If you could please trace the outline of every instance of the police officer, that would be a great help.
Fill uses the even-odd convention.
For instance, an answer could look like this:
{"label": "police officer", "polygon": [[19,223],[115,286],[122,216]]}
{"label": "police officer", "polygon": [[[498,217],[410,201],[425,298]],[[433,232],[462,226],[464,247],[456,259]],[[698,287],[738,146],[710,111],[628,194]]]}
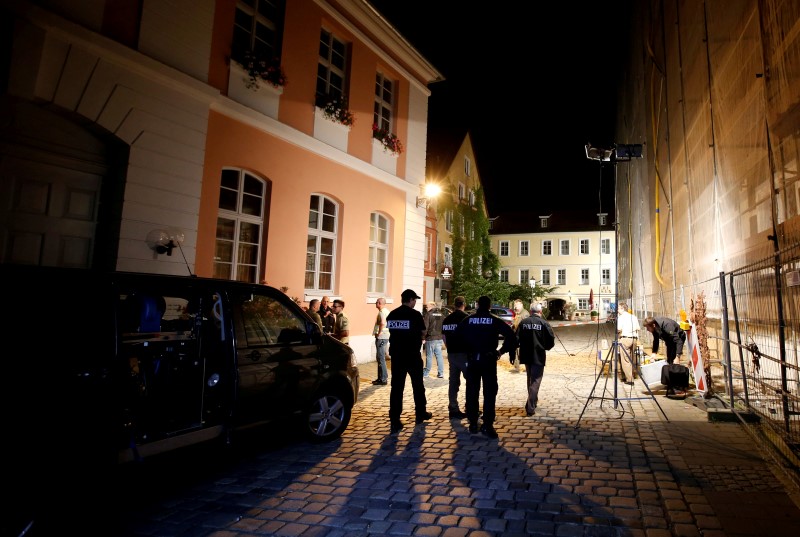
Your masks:
{"label": "police officer", "polygon": [[449,368],[448,406],[450,419],[463,419],[467,415],[460,410],[458,402],[458,393],[461,383],[462,374],[466,380],[467,360],[467,346],[458,336],[455,331],[460,322],[470,315],[465,312],[466,301],[463,296],[456,296],[454,300],[454,311],[444,318],[441,329],[446,350]]}
{"label": "police officer", "polygon": [[526,376],[528,396],[525,406],[527,416],[533,416],[538,402],[538,395],[546,362],[546,351],[552,349],[554,345],[554,333],[550,325],[541,316],[542,308],[541,304],[532,304],[532,314],[521,321],[517,327],[516,334],[519,345],[518,352],[519,361],[526,365]]}
{"label": "police officer", "polygon": [[[479,430],[489,438],[494,439],[499,437],[493,426],[495,418],[495,405],[498,388],[497,371],[497,362],[500,356],[507,352],[513,354],[517,344],[513,329],[502,320],[490,312],[491,300],[488,296],[480,296],[477,311],[461,322],[456,329],[456,334],[465,341],[468,351],[468,363],[466,379],[466,408],[470,434],[478,434],[479,398],[482,382],[484,395],[483,414],[483,425]],[[502,348],[498,352],[499,335],[504,337]]]}
{"label": "police officer", "polygon": [[416,423],[421,423],[432,418],[432,413],[428,412],[423,377],[423,364],[421,352],[423,334],[426,328],[421,313],[413,308],[420,297],[412,289],[407,289],[401,293],[401,305],[390,312],[387,317],[387,324],[390,334],[389,342],[392,359],[392,370],[389,413],[391,433],[397,433],[403,429],[401,418],[403,402],[403,394],[407,375],[410,377],[415,405]]}

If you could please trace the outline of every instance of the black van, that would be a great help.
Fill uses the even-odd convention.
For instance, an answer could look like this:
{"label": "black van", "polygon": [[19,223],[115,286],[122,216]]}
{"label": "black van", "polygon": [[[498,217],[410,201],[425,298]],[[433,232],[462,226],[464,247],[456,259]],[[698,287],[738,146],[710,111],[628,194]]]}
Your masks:
{"label": "black van", "polygon": [[353,349],[324,334],[305,312],[282,291],[267,286],[207,278],[22,266],[0,265],[3,301],[0,305],[5,386],[2,390],[2,424],[14,437],[16,457],[24,458],[43,451],[58,456],[68,453],[80,460],[126,462],[215,438],[227,439],[231,431],[287,417],[298,417],[308,439],[317,443],[339,438],[347,427],[358,395],[359,379]]}

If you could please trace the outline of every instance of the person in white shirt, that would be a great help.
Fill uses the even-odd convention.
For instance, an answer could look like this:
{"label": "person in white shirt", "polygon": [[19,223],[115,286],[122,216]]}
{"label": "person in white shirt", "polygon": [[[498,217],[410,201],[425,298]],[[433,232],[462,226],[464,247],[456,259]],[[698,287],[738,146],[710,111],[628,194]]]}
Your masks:
{"label": "person in white shirt", "polygon": [[619,364],[622,369],[622,380],[627,384],[633,384],[633,365],[634,353],[638,340],[640,325],[637,317],[628,311],[628,305],[624,302],[619,302],[617,309],[617,322],[618,342],[627,352],[619,350]]}

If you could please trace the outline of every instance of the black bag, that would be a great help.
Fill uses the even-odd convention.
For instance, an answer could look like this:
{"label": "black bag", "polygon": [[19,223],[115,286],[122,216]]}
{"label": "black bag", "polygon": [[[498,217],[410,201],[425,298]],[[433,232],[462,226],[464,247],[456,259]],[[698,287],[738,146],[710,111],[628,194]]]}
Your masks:
{"label": "black bag", "polygon": [[662,367],[661,376],[661,383],[671,388],[686,389],[689,387],[689,371],[688,367],[678,364],[666,364]]}

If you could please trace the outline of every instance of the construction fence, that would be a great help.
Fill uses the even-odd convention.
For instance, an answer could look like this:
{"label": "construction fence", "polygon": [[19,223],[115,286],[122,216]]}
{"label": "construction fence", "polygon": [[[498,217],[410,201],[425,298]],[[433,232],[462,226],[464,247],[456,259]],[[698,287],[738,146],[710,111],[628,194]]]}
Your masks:
{"label": "construction fence", "polygon": [[[800,374],[798,355],[800,340],[800,244],[795,244],[761,260],[731,271],[720,273],[719,277],[685,288],[675,289],[648,296],[635,298],[632,302],[638,306],[636,313],[640,320],[649,315],[677,318],[678,312],[684,308],[698,334],[707,333],[706,341],[699,341],[705,366],[708,389],[706,396],[716,398],[737,415],[762,448],[769,451],[768,455],[784,468],[794,483],[800,486]],[[645,331],[643,344],[652,344],[652,336]]]}

